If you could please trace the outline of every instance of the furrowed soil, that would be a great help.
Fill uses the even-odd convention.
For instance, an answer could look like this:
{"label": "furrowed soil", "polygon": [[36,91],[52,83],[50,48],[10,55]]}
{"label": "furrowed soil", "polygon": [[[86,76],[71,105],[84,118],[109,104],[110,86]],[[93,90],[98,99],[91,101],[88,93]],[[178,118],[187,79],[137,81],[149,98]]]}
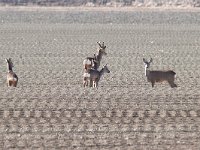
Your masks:
{"label": "furrowed soil", "polygon": [[[84,11],[78,10],[64,11],[30,11],[0,10],[0,17],[0,143],[0,149],[124,149],[137,150],[151,149],[160,150],[165,149],[184,150],[189,149],[196,150],[200,149],[200,70],[200,11],[162,11],[158,10],[138,11]],[[101,66],[108,64],[110,74],[104,74],[97,88],[84,88],[82,84],[83,72],[83,60],[88,56],[92,56],[97,50],[97,41],[105,41],[107,56],[103,56]],[[176,80],[177,88],[172,88],[166,83],[156,83],[153,89],[144,74],[143,58],[149,59],[153,57],[152,70],[174,70],[176,74]],[[19,78],[18,88],[7,87],[6,80],[7,68],[5,58],[12,58],[14,69]]]}

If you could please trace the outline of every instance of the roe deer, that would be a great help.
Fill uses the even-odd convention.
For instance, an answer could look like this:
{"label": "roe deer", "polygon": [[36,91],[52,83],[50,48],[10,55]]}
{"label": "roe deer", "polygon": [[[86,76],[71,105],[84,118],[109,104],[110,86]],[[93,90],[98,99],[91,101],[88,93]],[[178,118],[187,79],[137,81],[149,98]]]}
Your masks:
{"label": "roe deer", "polygon": [[99,42],[96,43],[99,45],[99,46],[97,54],[94,54],[94,57],[87,57],[83,62],[84,68],[86,73],[89,69],[94,68],[96,70],[98,69],[100,65],[100,61],[101,61],[103,55],[107,55],[107,53],[105,51],[106,46],[104,46],[104,41],[102,44]]}
{"label": "roe deer", "polygon": [[106,64],[100,71],[92,69],[89,69],[88,73],[84,73],[83,78],[84,76],[83,83],[84,87],[87,86],[88,86],[88,83],[90,79],[90,84],[92,81],[92,87],[97,87],[98,85],[98,83],[100,79],[104,73],[110,73],[110,71],[107,66]]}
{"label": "roe deer", "polygon": [[149,62],[147,61],[143,58],[143,60],[145,67],[145,76],[147,77],[147,81],[150,82],[151,82],[153,88],[155,84],[155,82],[160,82],[167,81],[172,88],[177,87],[177,86],[174,82],[176,73],[175,72],[171,70],[167,71],[160,71],[154,70],[156,71],[151,71],[149,70],[150,66],[150,63],[154,60],[151,58]]}
{"label": "roe deer", "polygon": [[5,59],[7,63],[7,67],[8,71],[7,76],[7,82],[8,86],[11,86],[16,87],[18,82],[18,78],[16,74],[12,71],[13,64],[11,60],[11,58],[7,59]]}

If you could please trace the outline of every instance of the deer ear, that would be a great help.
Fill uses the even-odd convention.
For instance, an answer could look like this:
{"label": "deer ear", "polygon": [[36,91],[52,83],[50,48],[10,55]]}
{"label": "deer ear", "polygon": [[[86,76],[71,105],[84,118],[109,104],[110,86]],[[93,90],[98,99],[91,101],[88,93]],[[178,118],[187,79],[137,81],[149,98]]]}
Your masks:
{"label": "deer ear", "polygon": [[145,57],[144,59],[143,57],[143,62],[146,63]]}
{"label": "deer ear", "polygon": [[102,47],[100,41],[96,43],[100,46],[98,47]]}
{"label": "deer ear", "polygon": [[154,60],[151,58],[150,61],[151,62]]}

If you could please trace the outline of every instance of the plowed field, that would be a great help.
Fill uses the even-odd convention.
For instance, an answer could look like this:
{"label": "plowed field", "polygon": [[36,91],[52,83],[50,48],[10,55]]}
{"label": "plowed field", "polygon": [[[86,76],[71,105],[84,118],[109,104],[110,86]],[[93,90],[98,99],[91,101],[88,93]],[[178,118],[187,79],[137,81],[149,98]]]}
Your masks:
{"label": "plowed field", "polygon": [[[81,11],[76,10],[67,11],[0,11],[0,139],[0,149],[125,149],[142,149],[151,149],[196,150],[200,149],[200,53],[200,13],[187,11],[128,11]],[[97,48],[97,41],[105,41],[107,56],[103,57],[101,65],[107,64],[111,72],[104,75],[99,84],[98,89],[90,88],[83,88],[82,83],[83,67],[82,63],[85,57],[94,55]],[[147,81],[144,72],[143,58],[149,59],[153,57],[152,70],[174,70],[177,76],[175,82],[179,86],[173,89],[166,83],[157,83],[153,89]],[[19,78],[18,88],[6,87],[6,75],[7,69],[5,58],[13,59],[14,69]]]}

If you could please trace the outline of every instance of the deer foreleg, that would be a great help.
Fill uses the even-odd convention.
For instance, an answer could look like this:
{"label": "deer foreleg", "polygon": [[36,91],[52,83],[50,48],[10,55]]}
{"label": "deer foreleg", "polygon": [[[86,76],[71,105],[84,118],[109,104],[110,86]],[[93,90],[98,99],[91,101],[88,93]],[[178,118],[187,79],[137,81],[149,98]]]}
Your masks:
{"label": "deer foreleg", "polygon": [[96,81],[94,79],[93,83],[93,87],[97,87]]}
{"label": "deer foreleg", "polygon": [[85,88],[88,84],[88,79],[85,77],[84,77],[83,81],[83,85]]}
{"label": "deer foreleg", "polygon": [[173,82],[168,81],[169,85],[173,88],[178,86]]}
{"label": "deer foreleg", "polygon": [[90,84],[89,82],[90,85],[88,86],[93,87],[93,81],[94,80],[90,79]]}

